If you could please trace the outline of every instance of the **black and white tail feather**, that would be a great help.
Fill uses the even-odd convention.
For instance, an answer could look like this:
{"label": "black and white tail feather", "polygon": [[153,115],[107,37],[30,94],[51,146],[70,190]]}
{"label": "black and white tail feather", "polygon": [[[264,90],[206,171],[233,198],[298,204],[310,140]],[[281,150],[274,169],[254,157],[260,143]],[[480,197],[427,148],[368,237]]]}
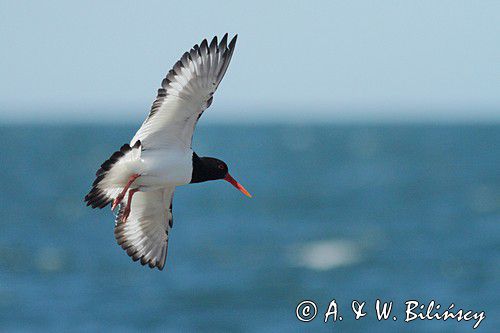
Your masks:
{"label": "black and white tail feather", "polygon": [[[219,44],[216,36],[209,43],[206,39],[186,52],[168,73],[162,83],[148,116],[131,141],[130,145],[125,145],[102,164],[96,175],[92,188],[85,198],[87,205],[93,208],[103,208],[113,201],[121,192],[132,174],[141,172],[141,151],[151,149],[164,149],[166,153],[171,149],[190,149],[194,130],[198,120],[202,114],[212,103],[214,94],[229,66],[235,47],[237,35],[228,43],[228,34],[225,34]],[[171,206],[175,187],[164,187],[163,189],[145,192],[141,191],[134,194],[128,219],[124,223],[121,219],[128,194],[124,198],[119,208],[115,223],[115,238],[118,243],[134,261],[140,260],[141,264],[154,268],[163,269],[167,255],[168,239],[173,220]]]}
{"label": "black and white tail feather", "polygon": [[139,139],[133,146],[125,144],[117,151],[112,154],[101,166],[96,173],[96,178],[93,183],[90,191],[85,197],[85,203],[93,208],[104,208],[114,200],[122,190],[129,179],[130,175],[134,173],[134,169],[140,169],[140,161],[141,143]]}

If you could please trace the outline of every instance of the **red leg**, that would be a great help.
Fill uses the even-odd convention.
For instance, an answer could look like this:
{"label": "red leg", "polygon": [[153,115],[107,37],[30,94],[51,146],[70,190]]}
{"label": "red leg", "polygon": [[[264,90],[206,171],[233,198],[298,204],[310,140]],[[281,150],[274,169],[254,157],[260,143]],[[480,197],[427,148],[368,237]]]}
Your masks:
{"label": "red leg", "polygon": [[123,199],[125,195],[125,194],[131,185],[140,175],[138,174],[132,174],[134,175],[130,176],[129,180],[122,191],[115,199],[112,205],[111,210],[114,210]]}
{"label": "red leg", "polygon": [[130,213],[131,207],[131,203],[133,195],[139,190],[137,189],[130,189],[128,193],[128,197],[127,204],[123,213],[122,220],[123,223],[125,223]]}

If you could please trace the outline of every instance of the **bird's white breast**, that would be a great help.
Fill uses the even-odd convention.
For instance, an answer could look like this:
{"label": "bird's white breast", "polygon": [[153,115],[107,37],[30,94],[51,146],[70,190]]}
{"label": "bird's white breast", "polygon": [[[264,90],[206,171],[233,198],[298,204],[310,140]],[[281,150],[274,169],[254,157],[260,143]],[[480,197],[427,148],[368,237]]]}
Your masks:
{"label": "bird's white breast", "polygon": [[146,149],[141,154],[141,158],[143,169],[141,173],[141,179],[140,184],[146,186],[154,187],[175,186],[183,185],[188,183],[191,181],[192,173],[192,159],[193,153],[191,149],[170,149],[166,150],[162,149]]}

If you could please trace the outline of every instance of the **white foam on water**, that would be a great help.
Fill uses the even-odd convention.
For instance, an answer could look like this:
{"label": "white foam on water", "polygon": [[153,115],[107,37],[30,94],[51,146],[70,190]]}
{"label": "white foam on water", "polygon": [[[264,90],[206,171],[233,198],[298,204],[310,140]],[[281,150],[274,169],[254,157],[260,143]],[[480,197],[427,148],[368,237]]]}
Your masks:
{"label": "white foam on water", "polygon": [[299,246],[289,253],[289,257],[290,263],[296,266],[305,267],[310,269],[323,271],[353,264],[361,260],[360,247],[354,242],[347,240],[325,240],[323,241],[316,241],[304,244]]}
{"label": "white foam on water", "polygon": [[63,268],[64,262],[63,254],[61,250],[57,248],[53,247],[44,247],[39,250],[36,259],[36,266],[40,271],[49,272],[59,271]]}

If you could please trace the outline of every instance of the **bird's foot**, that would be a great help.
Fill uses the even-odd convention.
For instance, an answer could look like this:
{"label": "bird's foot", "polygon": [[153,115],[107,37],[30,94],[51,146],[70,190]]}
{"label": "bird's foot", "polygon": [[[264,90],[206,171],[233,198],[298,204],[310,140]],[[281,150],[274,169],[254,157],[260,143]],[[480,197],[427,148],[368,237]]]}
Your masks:
{"label": "bird's foot", "polygon": [[138,174],[135,174],[131,175],[127,183],[124,187],[121,193],[117,196],[113,202],[111,209],[113,211],[122,201],[127,191],[131,185],[140,175]]}
{"label": "bird's foot", "polygon": [[124,210],[122,214],[122,217],[121,220],[124,224],[129,216],[131,210],[132,198],[134,194],[138,191],[140,190],[136,189],[132,189],[130,190],[129,190],[127,203]]}
{"label": "bird's foot", "polygon": [[130,208],[127,204],[127,206],[124,211],[122,215],[121,222],[124,223],[125,223],[129,216],[130,212]]}
{"label": "bird's foot", "polygon": [[119,196],[115,198],[112,205],[111,209],[113,212],[116,208],[122,201],[124,197],[125,196],[120,194]]}

